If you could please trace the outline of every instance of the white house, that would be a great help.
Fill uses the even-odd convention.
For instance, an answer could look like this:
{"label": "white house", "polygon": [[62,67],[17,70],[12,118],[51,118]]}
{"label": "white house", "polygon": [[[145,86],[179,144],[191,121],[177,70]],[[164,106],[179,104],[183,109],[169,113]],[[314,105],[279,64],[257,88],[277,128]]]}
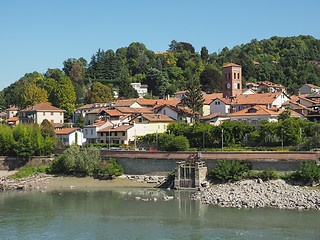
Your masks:
{"label": "white house", "polygon": [[88,125],[83,128],[83,133],[84,137],[86,140],[86,144],[91,143],[98,143],[98,139],[99,139],[97,132],[101,129],[102,129],[108,126],[112,126],[112,124],[110,121],[106,121],[96,120],[92,125]]}
{"label": "white house", "polygon": [[210,104],[210,116],[211,114],[220,113],[230,113],[231,104],[231,100],[230,99],[226,99],[221,97],[222,98],[217,98],[212,100]]}
{"label": "white house", "polygon": [[141,83],[131,83],[132,87],[137,91],[139,98],[143,98],[147,93],[148,91],[148,85],[141,85]]}
{"label": "white house", "polygon": [[61,140],[61,143],[64,145],[69,145],[76,144],[81,146],[82,145],[85,143],[85,139],[83,136],[83,134],[80,128],[63,128],[60,130],[56,131],[56,138]]}

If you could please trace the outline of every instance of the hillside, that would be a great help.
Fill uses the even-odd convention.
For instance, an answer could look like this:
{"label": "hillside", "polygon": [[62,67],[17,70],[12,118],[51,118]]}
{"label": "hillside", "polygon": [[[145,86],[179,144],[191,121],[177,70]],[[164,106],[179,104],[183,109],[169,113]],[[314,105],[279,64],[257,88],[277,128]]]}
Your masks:
{"label": "hillside", "polygon": [[185,90],[187,80],[199,77],[203,90],[209,93],[221,91],[221,69],[223,64],[233,62],[243,66],[243,83],[261,81],[269,81],[286,86],[290,94],[296,94],[300,86],[306,83],[320,85],[320,67],[315,65],[320,59],[320,41],[311,36],[285,37],[274,37],[269,39],[258,41],[254,39],[249,43],[236,46],[230,50],[226,47],[217,53],[208,53],[207,47],[202,47],[200,53],[195,52],[194,48],[190,43],[171,41],[168,51],[155,53],[147,49],[143,43],[132,42],[128,47],[120,48],[115,51],[111,50],[106,51],[99,49],[88,62],[82,58],[77,59],[71,58],[63,62],[63,69],[50,69],[44,74],[36,73],[28,73],[23,77],[0,92],[0,108],[5,109],[12,104],[24,107],[44,99],[56,106],[67,110],[67,113],[71,114],[76,104],[87,103],[91,101],[110,101],[112,97],[104,98],[98,98],[98,94],[92,84],[99,82],[107,86],[104,92],[108,94],[113,90],[119,91],[119,97],[131,98],[136,96],[136,91],[131,87],[130,82],[140,82],[149,86],[149,97],[164,97],[180,90]]}

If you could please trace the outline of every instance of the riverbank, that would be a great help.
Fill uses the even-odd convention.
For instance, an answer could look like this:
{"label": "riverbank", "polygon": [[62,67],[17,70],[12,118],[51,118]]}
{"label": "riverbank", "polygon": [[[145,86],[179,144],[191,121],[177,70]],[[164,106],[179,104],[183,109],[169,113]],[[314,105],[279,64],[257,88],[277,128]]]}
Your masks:
{"label": "riverbank", "polygon": [[205,204],[213,204],[222,207],[245,208],[256,208],[269,207],[283,209],[311,209],[320,210],[320,189],[303,186],[297,186],[291,185],[282,180],[276,180],[264,181],[260,179],[254,179],[252,180],[244,180],[233,183],[220,184],[212,185],[211,187],[202,189],[191,197],[194,200],[198,200]]}
{"label": "riverbank", "polygon": [[7,176],[14,174],[14,171],[1,171],[0,180],[0,191],[11,190],[42,190],[69,189],[92,188],[115,188],[119,187],[128,188],[134,187],[145,188],[153,188],[159,184],[159,180],[138,178],[133,176],[127,176],[125,175],[107,180],[103,180],[95,179],[91,177],[87,177],[79,178],[79,177],[55,175],[41,174],[35,174],[31,176],[20,179],[12,179]]}

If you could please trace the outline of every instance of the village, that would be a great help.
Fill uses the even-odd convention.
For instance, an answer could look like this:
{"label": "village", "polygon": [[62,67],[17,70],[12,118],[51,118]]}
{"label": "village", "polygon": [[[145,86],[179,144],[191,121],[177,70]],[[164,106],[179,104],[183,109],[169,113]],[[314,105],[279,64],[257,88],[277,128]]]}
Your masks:
{"label": "village", "polygon": [[[184,102],[186,91],[177,92],[172,96],[165,99],[147,99],[143,98],[148,92],[148,86],[140,83],[131,83],[137,91],[140,98],[126,99],[115,98],[114,102],[87,104],[76,109],[73,115],[72,121],[66,121],[64,117],[65,110],[60,109],[45,103],[41,103],[22,109],[12,106],[0,114],[9,126],[15,126],[20,123],[29,124],[34,123],[41,124],[46,118],[54,126],[56,138],[60,141],[61,145],[83,145],[91,143],[97,143],[108,144],[109,148],[113,144],[134,146],[137,137],[149,134],[166,132],[169,124],[175,121],[190,124],[194,123],[193,117],[201,122],[215,125],[219,125],[226,121],[234,121],[256,126],[263,120],[270,122],[277,122],[280,114],[290,109],[290,116],[318,123],[320,119],[319,107],[320,103],[320,87],[310,84],[303,85],[299,90],[299,95],[288,95],[284,86],[265,81],[260,81],[256,83],[247,83],[245,89],[242,88],[242,66],[232,63],[222,66],[222,80],[223,92],[207,94],[202,91],[203,101],[203,108],[201,112],[194,112],[189,108],[185,107]],[[74,126],[81,119],[85,120],[83,128]]]}

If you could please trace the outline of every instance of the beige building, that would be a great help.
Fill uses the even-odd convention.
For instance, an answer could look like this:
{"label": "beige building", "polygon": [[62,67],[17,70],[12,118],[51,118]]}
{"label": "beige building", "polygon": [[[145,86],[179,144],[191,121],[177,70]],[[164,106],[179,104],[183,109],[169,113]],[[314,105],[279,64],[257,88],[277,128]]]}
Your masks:
{"label": "beige building", "polygon": [[125,144],[129,145],[131,141],[134,141],[134,136],[133,125],[119,125],[121,126],[114,125],[116,126],[109,126],[98,131],[97,130],[98,138],[98,143],[115,144]]}
{"label": "beige building", "polygon": [[19,110],[16,106],[13,106],[5,110],[6,115],[6,119],[10,119],[11,118],[16,117]]}
{"label": "beige building", "polygon": [[22,123],[28,123],[26,124],[35,123],[40,124],[46,119],[53,124],[58,124],[56,123],[63,124],[64,122],[64,114],[65,110],[60,109],[45,103],[40,103],[30,107],[28,107],[24,109],[19,112],[19,118]]}

